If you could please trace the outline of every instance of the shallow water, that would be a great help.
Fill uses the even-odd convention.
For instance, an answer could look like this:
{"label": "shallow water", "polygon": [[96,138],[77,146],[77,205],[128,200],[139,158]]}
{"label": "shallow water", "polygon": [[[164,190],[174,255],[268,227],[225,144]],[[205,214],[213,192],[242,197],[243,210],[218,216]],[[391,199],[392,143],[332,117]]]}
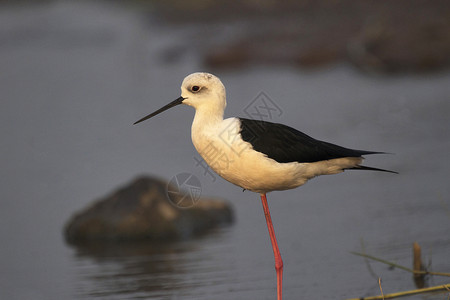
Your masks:
{"label": "shallow water", "polygon": [[[169,63],[164,55],[165,49],[178,49],[198,29],[169,26],[146,20],[135,12],[110,6],[62,1],[30,7],[4,8],[0,13],[0,64],[5,71],[0,72],[0,127],[3,154],[0,208],[0,233],[3,242],[0,247],[0,299],[274,299],[276,286],[272,252],[258,195],[241,190],[196,165],[197,155],[190,140],[191,107],[178,107],[138,126],[130,125],[137,119],[178,97],[183,76],[203,68],[191,47]],[[399,171],[400,175],[358,171],[315,179],[299,189],[268,194],[268,199],[284,262],[284,293],[286,299],[343,299],[379,293],[377,277],[382,277],[384,293],[414,288],[411,275],[376,263],[370,263],[374,276],[364,260],[349,253],[364,248],[369,253],[410,267],[412,242],[419,241],[427,258],[432,260],[432,270],[450,271],[450,207],[448,177],[450,162],[447,158],[450,147],[450,73],[388,77],[363,75],[344,65],[331,68],[307,72],[289,68],[251,68],[238,71],[217,72],[227,87],[229,116],[246,116],[262,100],[257,96],[263,91],[278,108],[278,113],[264,118],[291,125],[317,138],[350,147],[391,152],[396,154],[367,157],[366,165]],[[63,243],[62,228],[71,214],[140,174],[153,174],[168,179],[182,172],[191,172],[201,180],[203,194],[229,199],[236,209],[236,224],[192,240],[162,245],[107,246],[98,248],[72,248]],[[406,299],[445,299],[444,294],[430,297],[417,296]],[[429,284],[446,283],[447,279],[435,278]]]}

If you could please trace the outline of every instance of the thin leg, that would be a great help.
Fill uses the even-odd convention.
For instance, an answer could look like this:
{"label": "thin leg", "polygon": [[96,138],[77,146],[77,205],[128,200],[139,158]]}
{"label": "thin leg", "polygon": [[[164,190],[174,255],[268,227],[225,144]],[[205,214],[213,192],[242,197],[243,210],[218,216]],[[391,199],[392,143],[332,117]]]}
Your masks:
{"label": "thin leg", "polygon": [[277,275],[277,299],[280,300],[282,299],[282,283],[283,263],[282,258],[279,250],[274,230],[267,201],[266,194],[261,194],[261,199],[263,207],[267,225],[273,249],[275,261],[275,267]]}

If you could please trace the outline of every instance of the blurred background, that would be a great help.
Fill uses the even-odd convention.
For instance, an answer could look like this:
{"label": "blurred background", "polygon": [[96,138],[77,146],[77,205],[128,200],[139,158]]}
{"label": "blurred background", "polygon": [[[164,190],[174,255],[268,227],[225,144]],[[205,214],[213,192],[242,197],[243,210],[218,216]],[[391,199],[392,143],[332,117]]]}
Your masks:
{"label": "blurred background", "polygon": [[[378,277],[382,278],[383,293],[415,289],[411,274],[349,254],[363,251],[408,267],[412,264],[412,242],[418,241],[428,269],[450,272],[450,204],[449,175],[450,123],[450,5],[448,1],[369,1],[347,0],[294,1],[252,0],[238,2],[201,0],[183,1],[0,1],[0,130],[1,134],[0,231],[0,299],[275,299],[276,283],[272,251],[258,194],[242,190],[207,172],[196,162],[197,155],[189,137],[194,110],[180,106],[136,127],[132,123],[179,96],[182,78],[195,71],[207,71],[219,76],[227,88],[228,105],[226,116],[246,116],[263,98],[277,107],[277,114],[267,115],[265,120],[287,124],[319,139],[352,148],[383,151],[394,154],[367,157],[366,165],[399,171],[399,175],[370,172],[354,172],[317,178],[297,190],[270,193],[268,198],[284,264],[284,293],[286,299],[344,299],[379,294]],[[235,223],[199,237],[172,243],[147,243],[89,248],[70,246],[64,242],[63,227],[73,214],[143,173],[168,180],[182,172],[192,173],[200,180],[203,195],[228,199],[235,209]],[[446,299],[445,294],[411,297],[407,299]],[[428,285],[448,283],[448,278],[432,277]]]}

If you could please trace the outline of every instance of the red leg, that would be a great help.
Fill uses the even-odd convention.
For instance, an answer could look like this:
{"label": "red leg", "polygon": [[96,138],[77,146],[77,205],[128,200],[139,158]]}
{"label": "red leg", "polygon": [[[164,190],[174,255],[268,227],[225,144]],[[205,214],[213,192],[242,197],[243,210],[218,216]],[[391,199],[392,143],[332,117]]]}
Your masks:
{"label": "red leg", "polygon": [[261,194],[261,199],[267,224],[270,237],[273,249],[275,260],[275,265],[277,276],[277,299],[280,300],[282,299],[282,283],[283,263],[282,258],[279,250],[274,230],[267,201],[266,194]]}

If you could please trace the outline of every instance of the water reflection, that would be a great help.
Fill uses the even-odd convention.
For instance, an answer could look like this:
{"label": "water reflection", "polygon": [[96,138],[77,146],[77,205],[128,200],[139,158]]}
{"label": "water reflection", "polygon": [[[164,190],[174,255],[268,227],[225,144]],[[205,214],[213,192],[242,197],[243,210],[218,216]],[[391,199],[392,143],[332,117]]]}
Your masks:
{"label": "water reflection", "polygon": [[187,289],[191,289],[193,282],[188,278],[203,274],[209,274],[208,270],[217,272],[215,266],[217,262],[211,252],[226,251],[225,247],[220,250],[212,245],[219,243],[227,244],[223,240],[229,237],[228,233],[229,229],[221,228],[206,236],[187,241],[173,242],[156,242],[112,244],[87,244],[75,246],[74,263],[79,277],[76,297],[89,298],[97,298],[106,297],[110,300],[114,297],[138,298],[143,297],[166,297],[181,293],[185,293]]}

